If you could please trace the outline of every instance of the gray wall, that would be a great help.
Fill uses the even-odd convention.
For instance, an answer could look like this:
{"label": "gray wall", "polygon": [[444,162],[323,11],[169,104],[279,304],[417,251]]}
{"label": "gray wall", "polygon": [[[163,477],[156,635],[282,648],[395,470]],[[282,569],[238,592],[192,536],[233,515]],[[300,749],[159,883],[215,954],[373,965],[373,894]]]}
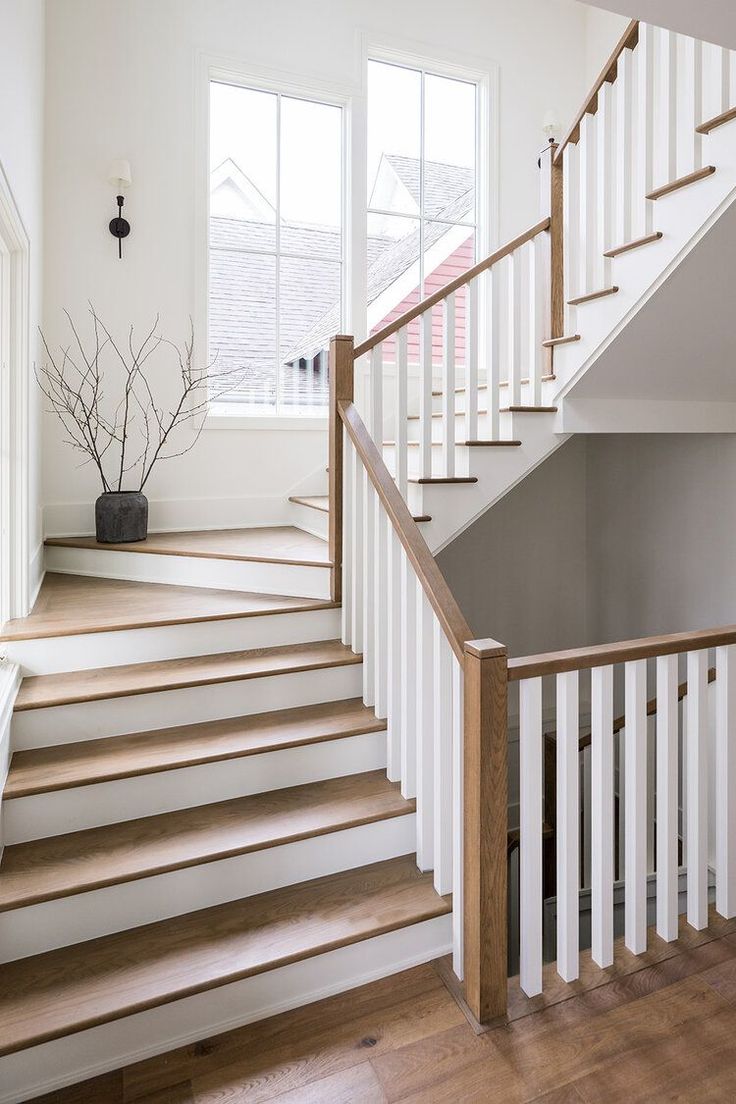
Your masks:
{"label": "gray wall", "polygon": [[574,436],[515,489],[442,552],[437,558],[475,633],[503,641],[514,655],[736,622],[736,435],[630,435]]}

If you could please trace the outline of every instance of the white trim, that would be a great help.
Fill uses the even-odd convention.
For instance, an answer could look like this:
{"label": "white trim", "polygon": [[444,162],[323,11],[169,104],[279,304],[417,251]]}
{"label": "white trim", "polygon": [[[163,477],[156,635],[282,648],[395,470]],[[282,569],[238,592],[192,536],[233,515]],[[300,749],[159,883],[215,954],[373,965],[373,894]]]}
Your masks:
{"label": "white trim", "polygon": [[8,181],[0,164],[0,624],[12,617],[26,616],[30,608],[30,524],[29,445],[30,309],[30,243]]}
{"label": "white trim", "polygon": [[[7,777],[12,753],[10,733],[13,707],[21,680],[21,670],[19,665],[6,661],[3,657],[0,661],[0,796],[3,791]],[[1,859],[6,835],[6,827],[4,823],[4,806],[0,803],[0,857]]]}

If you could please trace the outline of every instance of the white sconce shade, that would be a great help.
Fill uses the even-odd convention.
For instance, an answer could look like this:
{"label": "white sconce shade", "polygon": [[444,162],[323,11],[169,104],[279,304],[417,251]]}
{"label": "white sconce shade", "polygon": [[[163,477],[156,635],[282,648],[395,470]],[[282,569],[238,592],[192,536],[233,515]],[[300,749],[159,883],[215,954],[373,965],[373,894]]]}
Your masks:
{"label": "white sconce shade", "polygon": [[545,114],[542,128],[548,139],[552,140],[559,131],[559,123],[555,112],[549,109]]}
{"label": "white sconce shade", "polygon": [[127,160],[121,159],[116,159],[110,165],[108,177],[109,183],[114,185],[119,189],[128,186],[132,183],[132,178],[130,164]]}

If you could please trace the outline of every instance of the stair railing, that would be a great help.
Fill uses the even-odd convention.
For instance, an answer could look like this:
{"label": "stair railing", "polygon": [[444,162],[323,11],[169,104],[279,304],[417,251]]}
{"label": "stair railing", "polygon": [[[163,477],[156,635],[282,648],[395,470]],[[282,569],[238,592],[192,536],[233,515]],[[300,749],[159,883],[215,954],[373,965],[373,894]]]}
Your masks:
{"label": "stair railing", "polygon": [[[580,673],[590,671],[591,758],[590,829],[593,962],[604,969],[614,962],[614,735],[617,728],[623,744],[623,824],[625,903],[625,945],[633,955],[647,950],[648,848],[655,839],[657,934],[666,941],[676,941],[679,931],[679,886],[680,806],[677,786],[682,786],[686,811],[684,839],[687,892],[687,923],[698,931],[708,926],[709,862],[716,873],[716,910],[726,918],[736,917],[736,775],[736,626],[643,639],[509,660],[509,688],[518,683],[520,808],[520,987],[528,997],[543,992],[543,703],[556,714],[557,972],[565,982],[579,978],[580,813]],[[648,680],[656,685],[656,768],[648,760]],[[715,679],[714,763],[709,767],[708,684]],[[686,655],[687,681],[682,718],[678,708],[683,689],[678,680],[678,659]],[[614,682],[623,693],[624,718],[614,719]],[[709,771],[715,779],[715,801],[709,817]],[[715,649],[715,675],[709,672],[709,649]],[[709,855],[709,829],[715,840],[714,856]],[[647,801],[649,791],[656,795],[653,803]]]}

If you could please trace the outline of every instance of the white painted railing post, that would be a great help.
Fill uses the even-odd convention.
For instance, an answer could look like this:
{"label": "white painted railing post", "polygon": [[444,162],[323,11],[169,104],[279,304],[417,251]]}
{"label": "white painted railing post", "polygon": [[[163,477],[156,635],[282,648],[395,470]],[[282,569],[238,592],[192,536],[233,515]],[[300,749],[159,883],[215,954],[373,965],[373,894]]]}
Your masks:
{"label": "white painted railing post", "polygon": [[609,243],[607,247],[623,245],[632,240],[632,172],[634,156],[633,133],[634,79],[633,52],[625,48],[618,60],[616,87],[616,129],[614,162],[616,199],[614,241]]}
{"label": "white painted railing post", "polygon": [[419,451],[418,471],[421,478],[428,478],[432,476],[432,402],[433,380],[432,323],[432,310],[427,310],[420,318],[420,376],[419,385],[420,389],[419,416]]}
{"label": "white painted railing post", "polygon": [[434,742],[433,731],[434,713],[433,680],[434,671],[433,648],[434,639],[431,607],[420,582],[416,579],[416,617],[417,621],[416,644],[416,701],[415,712],[417,760],[417,864],[420,870],[431,870],[434,863]]}
{"label": "white painted railing post", "polygon": [[613,667],[605,666],[592,669],[591,675],[591,764],[592,798],[591,821],[592,850],[591,865],[591,934],[592,938],[591,951],[593,960],[603,969],[613,964],[614,812],[613,713]]}
{"label": "white painted railing post", "polygon": [[715,769],[716,909],[723,917],[730,918],[736,916],[736,645],[728,645],[716,649],[716,714]]}
{"label": "white painted railing post", "polygon": [[579,730],[578,671],[557,675],[557,931],[557,970],[563,980],[569,982],[578,978],[579,966],[580,815],[579,790]]}
{"label": "white painted railing post", "polygon": [[639,236],[647,236],[652,232],[653,218],[652,202],[645,198],[653,189],[654,141],[654,30],[648,24],[640,23],[637,51],[636,82],[635,151],[636,173],[635,191]]}
{"label": "white painted railing post", "polygon": [[687,825],[687,922],[698,931],[705,928],[708,922],[708,838],[707,793],[707,651],[688,652],[687,665],[687,728],[686,749]]}
{"label": "white painted railing post", "polygon": [[466,289],[465,304],[465,441],[473,441],[478,439],[478,365],[479,343],[479,297],[478,278],[472,280]]}
{"label": "white painted railing post", "polygon": [[447,478],[453,478],[455,474],[455,307],[455,295],[452,293],[443,300],[442,311],[443,342],[442,385],[442,474]]}
{"label": "white painted railing post", "polygon": [[646,774],[647,761],[646,660],[636,660],[625,663],[625,740],[626,780],[625,803],[626,830],[625,881],[625,945],[632,953],[639,954],[646,950],[647,941],[646,816],[647,803]]}
{"label": "white painted railing post", "polygon": [[407,327],[402,327],[396,335],[396,423],[394,435],[395,443],[395,479],[402,496],[406,501],[408,492],[408,450],[407,445],[408,433],[407,429],[408,403],[408,340]]}
{"label": "white painted railing post", "polygon": [[676,654],[657,658],[656,766],[656,811],[657,924],[657,934],[666,941],[676,940],[678,933],[678,686],[678,666]]}
{"label": "white painted railing post", "polygon": [[542,755],[542,678],[532,678],[520,681],[520,724],[519,739],[520,781],[520,987],[529,998],[542,992],[542,838],[543,816]]}

